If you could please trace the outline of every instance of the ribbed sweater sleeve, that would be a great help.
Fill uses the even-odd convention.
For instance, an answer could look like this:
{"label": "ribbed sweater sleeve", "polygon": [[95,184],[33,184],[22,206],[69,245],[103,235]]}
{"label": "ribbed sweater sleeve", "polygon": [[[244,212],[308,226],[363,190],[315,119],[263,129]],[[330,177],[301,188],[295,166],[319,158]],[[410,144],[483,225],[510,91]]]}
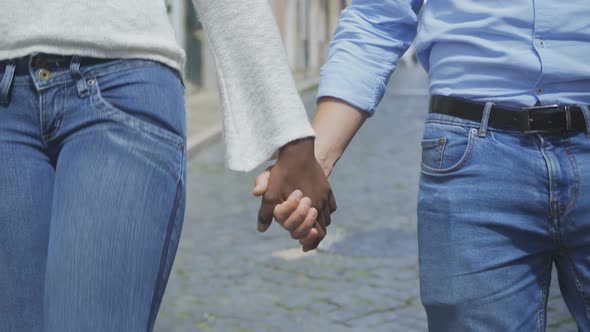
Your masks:
{"label": "ribbed sweater sleeve", "polygon": [[224,137],[226,142],[226,155],[229,168],[240,171],[249,171],[270,159],[281,146],[299,138],[315,136],[298,93],[288,65],[286,56],[275,20],[267,0],[193,0],[211,46],[217,69],[223,118]]}

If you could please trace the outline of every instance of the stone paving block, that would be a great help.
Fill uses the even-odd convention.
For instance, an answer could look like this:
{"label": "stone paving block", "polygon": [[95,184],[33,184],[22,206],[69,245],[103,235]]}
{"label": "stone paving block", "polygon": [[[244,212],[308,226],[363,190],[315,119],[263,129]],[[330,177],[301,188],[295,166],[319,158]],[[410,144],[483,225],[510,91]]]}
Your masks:
{"label": "stone paving block", "polygon": [[380,311],[376,310],[376,311],[371,312],[366,315],[362,317],[359,317],[350,322],[354,326],[363,327],[367,330],[371,330],[382,327],[388,327],[393,328],[394,323],[396,318],[396,314],[392,311]]}

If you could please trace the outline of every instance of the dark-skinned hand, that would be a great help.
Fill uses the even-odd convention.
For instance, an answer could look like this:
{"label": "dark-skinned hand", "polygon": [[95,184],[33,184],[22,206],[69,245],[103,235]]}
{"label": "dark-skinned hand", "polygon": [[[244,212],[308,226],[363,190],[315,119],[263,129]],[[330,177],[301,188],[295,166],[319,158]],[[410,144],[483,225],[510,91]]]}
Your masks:
{"label": "dark-skinned hand", "polygon": [[[269,228],[274,217],[291,235],[295,239],[299,240],[305,252],[316,248],[326,235],[327,227],[331,222],[330,214],[336,210],[336,202],[331,188],[321,167],[315,158],[314,149],[314,138],[309,138],[287,144],[280,149],[277,163],[269,168],[257,178],[254,195],[263,197],[258,218],[258,230],[263,233]],[[313,228],[308,227],[312,215],[318,215]],[[264,186],[265,181],[268,185]]]}

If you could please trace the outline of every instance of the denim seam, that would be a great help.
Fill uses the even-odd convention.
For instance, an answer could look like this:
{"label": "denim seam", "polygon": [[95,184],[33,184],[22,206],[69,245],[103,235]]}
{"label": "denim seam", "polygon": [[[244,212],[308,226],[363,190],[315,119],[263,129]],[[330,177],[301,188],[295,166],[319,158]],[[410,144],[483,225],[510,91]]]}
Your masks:
{"label": "denim seam", "polygon": [[91,104],[96,106],[100,110],[106,113],[110,111],[110,115],[115,119],[123,122],[127,125],[138,130],[140,132],[154,135],[169,142],[174,147],[178,148],[184,145],[184,138],[177,134],[171,132],[165,129],[160,128],[156,125],[137,118],[124,112],[124,111],[112,105],[102,97],[100,90],[99,83],[95,81],[93,91],[90,98]]}
{"label": "denim seam", "polygon": [[[442,168],[442,164],[443,156],[446,145],[447,139],[444,137],[440,138],[439,138],[424,140],[421,141],[421,148],[423,152],[427,149],[436,149],[437,157],[436,163],[438,168]],[[441,138],[443,141],[443,143],[441,143]]]}
{"label": "denim seam", "polygon": [[569,139],[567,139],[567,143],[564,150],[571,164],[574,171],[574,181],[571,192],[572,196],[567,203],[564,208],[563,215],[565,216],[573,207],[577,201],[579,194],[579,182],[580,174],[578,165],[577,161],[571,151],[571,145],[568,145],[571,143]]}
{"label": "denim seam", "polygon": [[33,81],[25,81],[27,82],[20,81],[16,81],[17,78],[19,78],[15,76],[15,81],[13,82],[13,86],[28,86],[33,85]]}
{"label": "denim seam", "polygon": [[[168,222],[167,227],[164,244],[163,245],[157,277],[152,296],[148,321],[147,331],[152,331],[157,315],[157,306],[159,291],[162,286],[162,276],[165,268],[174,226],[180,207],[180,199],[183,185],[180,174],[179,176],[176,193],[172,211]],[[183,161],[181,161],[180,173],[181,175]]]}
{"label": "denim seam", "polygon": [[[52,127],[51,132],[47,133],[43,132],[42,135],[42,139],[45,141],[49,141],[47,142],[54,140],[58,135],[59,129],[60,129],[63,122],[64,114],[60,112],[60,114],[58,114],[56,118],[55,123]],[[66,93],[66,89],[61,89],[61,95],[62,93],[61,99],[65,104],[65,100],[67,100]]]}
{"label": "denim seam", "polygon": [[421,142],[421,147],[424,148],[435,148],[441,145],[440,140],[439,138],[434,138],[432,139],[423,139]]}
{"label": "denim seam", "polygon": [[574,278],[576,289],[584,304],[584,308],[586,313],[586,318],[590,320],[590,301],[587,297],[579,280],[578,275],[572,260],[570,256],[564,250],[563,255],[564,255],[569,266],[572,274]]}
{"label": "denim seam", "polygon": [[[457,121],[447,120],[430,119],[425,122],[427,125],[428,123],[448,125],[466,127],[472,128],[473,127],[477,127],[481,125],[476,122],[469,122],[469,123]],[[515,134],[520,134],[524,135],[523,131],[503,129],[499,128],[492,127],[488,127],[486,131],[491,131],[504,133]]]}
{"label": "denim seam", "polygon": [[554,173],[555,167],[552,159],[549,152],[546,149],[544,145],[544,140],[542,134],[535,134],[538,140],[538,147],[541,154],[546,167],[547,176],[548,184],[548,194],[549,214],[548,218],[552,233],[554,244],[557,248],[560,246],[561,236],[560,238],[559,219],[560,215],[558,210],[557,212],[557,216],[553,215],[554,210],[553,207],[554,203],[556,200],[556,194],[554,188]]}
{"label": "denim seam", "polygon": [[[129,70],[140,69],[147,67],[161,65],[157,62],[147,61],[141,61],[137,62],[132,59],[125,61],[113,63],[107,63],[96,66],[103,66],[89,70],[88,68],[83,68],[80,71],[83,77],[100,77],[105,75],[127,71]],[[76,82],[72,78],[69,70],[59,71],[59,75],[53,77],[47,85],[41,85],[38,89],[43,90],[57,86],[69,85]],[[25,85],[36,84],[34,79],[30,82],[15,82],[15,85]]]}
{"label": "denim seam", "polygon": [[538,307],[538,313],[539,331],[541,332],[545,330],[545,323],[546,325],[545,316],[545,310],[548,300],[549,284],[548,280],[550,279],[551,275],[552,260],[550,258],[541,283],[541,300]]}
{"label": "denim seam", "polygon": [[88,85],[84,76],[80,71],[81,60],[79,56],[73,56],[70,66],[70,76],[74,81],[80,98],[86,98],[89,94],[89,90]]}
{"label": "denim seam", "polygon": [[44,128],[43,113],[44,115],[43,98],[44,94],[40,93],[38,93],[38,98],[39,118],[39,137],[41,137],[41,143],[42,141],[44,147],[47,148],[47,143],[44,136]]}
{"label": "denim seam", "polygon": [[421,171],[427,174],[447,174],[457,170],[462,167],[466,163],[467,163],[472,153],[477,137],[477,130],[473,128],[469,130],[468,139],[466,150],[463,155],[458,162],[450,167],[442,169],[436,169],[427,165],[423,163],[421,165]]}
{"label": "denim seam", "polygon": [[105,65],[105,69],[99,68],[94,68],[91,70],[82,70],[81,73],[86,76],[100,77],[108,74],[117,73],[125,71],[137,69],[141,69],[146,67],[157,66],[162,65],[157,62],[147,61],[143,61],[139,63],[132,61],[124,61],[126,62],[130,62],[132,63],[121,64],[117,63],[117,64],[110,64],[110,68],[108,64]]}
{"label": "denim seam", "polygon": [[426,120],[426,124],[432,123],[433,124],[441,124],[458,126],[465,127],[473,127],[477,126],[477,123],[473,122],[468,123],[457,121],[457,122],[449,120]]}
{"label": "denim seam", "polygon": [[586,126],[586,135],[589,139],[590,137],[590,111],[588,105],[584,104],[580,104],[579,107],[581,108],[585,122]]}
{"label": "denim seam", "polygon": [[[449,120],[431,119],[426,119],[425,124],[431,123],[436,124],[448,125],[464,127],[477,127],[481,125],[474,121],[466,122]],[[529,135],[524,133],[524,131],[504,129],[500,128],[492,127],[488,127],[486,131],[490,131],[510,134]],[[546,132],[539,132],[539,134],[543,134]],[[464,121],[469,121],[468,119]]]}
{"label": "denim seam", "polygon": [[480,136],[478,137],[485,137],[488,129],[488,125],[490,116],[491,110],[494,104],[491,102],[487,102],[485,103],[484,112],[481,121],[478,135]]}
{"label": "denim seam", "polygon": [[10,99],[10,95],[11,89],[13,85],[15,70],[15,66],[13,63],[9,63],[5,69],[4,74],[0,80],[0,105],[9,105]]}
{"label": "denim seam", "polygon": [[446,150],[447,143],[447,139],[445,138],[444,137],[444,142],[439,148],[440,150],[438,160],[439,165],[439,169],[441,169],[443,168],[443,164],[444,154]]}

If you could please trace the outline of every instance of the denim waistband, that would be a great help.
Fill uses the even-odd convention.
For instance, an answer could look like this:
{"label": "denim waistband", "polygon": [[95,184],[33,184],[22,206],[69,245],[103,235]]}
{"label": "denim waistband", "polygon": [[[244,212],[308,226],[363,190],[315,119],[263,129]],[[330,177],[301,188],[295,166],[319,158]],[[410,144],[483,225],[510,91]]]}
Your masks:
{"label": "denim waistband", "polygon": [[154,64],[155,62],[150,60],[132,59],[104,59],[88,57],[58,55],[38,53],[19,58],[0,61],[0,105],[6,105],[10,102],[11,90],[14,85],[30,84],[35,86],[38,91],[54,86],[74,82],[78,89],[80,96],[84,96],[88,91],[84,77],[89,76],[97,76],[122,70]]}
{"label": "denim waistband", "polygon": [[[13,64],[15,68],[14,73],[15,76],[27,75],[30,73],[29,68],[45,68],[51,71],[57,71],[69,68],[74,56],[65,56],[46,54],[38,54],[40,53],[14,59],[0,61],[0,73],[3,73],[10,64]],[[85,57],[80,59],[81,67],[86,66],[115,61],[117,59],[105,59]]]}
{"label": "denim waistband", "polygon": [[[475,121],[446,114],[434,113],[428,113],[426,117],[426,123],[430,123],[471,128],[479,128],[478,135],[484,137],[487,131],[502,132],[523,135],[527,134],[521,130],[511,129],[504,129],[487,126],[490,113],[489,111],[484,113],[481,121]],[[586,126],[586,134],[590,139],[590,108],[586,105],[578,105],[582,112]],[[539,131],[531,133],[551,133],[549,132]],[[491,107],[492,103],[487,103],[486,108]],[[576,134],[576,132],[571,132],[568,134]]]}
{"label": "denim waistband", "polygon": [[9,101],[9,96],[16,69],[16,63],[7,63],[2,67],[0,72],[3,72],[2,77],[0,81],[0,106],[8,105]]}

